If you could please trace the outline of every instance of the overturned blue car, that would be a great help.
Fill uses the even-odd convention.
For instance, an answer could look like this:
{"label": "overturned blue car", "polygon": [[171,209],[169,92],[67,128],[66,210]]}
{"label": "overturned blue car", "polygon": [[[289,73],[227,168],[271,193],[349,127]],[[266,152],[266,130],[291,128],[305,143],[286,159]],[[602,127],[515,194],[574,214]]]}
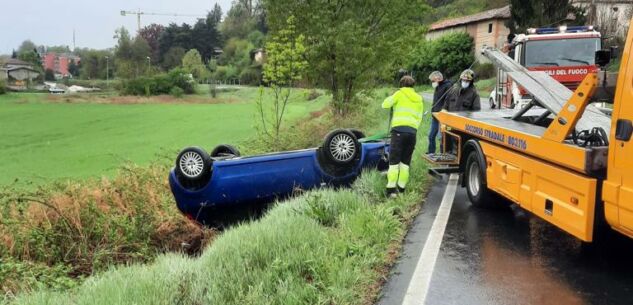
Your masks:
{"label": "overturned blue car", "polygon": [[387,157],[389,146],[385,141],[365,139],[364,134],[357,130],[340,129],[334,131],[327,135],[321,147],[317,148],[246,157],[241,157],[239,151],[230,145],[219,145],[210,154],[197,147],[186,148],[178,155],[175,166],[170,172],[169,183],[179,209],[185,216],[203,225],[216,226],[219,216],[226,210],[233,210],[252,205],[264,205],[290,196],[297,191],[308,190],[325,186],[338,187],[350,185],[366,168],[376,168],[383,170],[388,166]]}

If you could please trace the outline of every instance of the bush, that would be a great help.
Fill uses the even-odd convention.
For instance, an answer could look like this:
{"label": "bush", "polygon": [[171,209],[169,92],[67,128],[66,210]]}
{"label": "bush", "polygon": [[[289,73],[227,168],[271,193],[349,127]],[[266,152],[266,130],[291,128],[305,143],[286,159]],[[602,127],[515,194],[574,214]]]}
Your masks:
{"label": "bush", "polygon": [[181,251],[183,243],[191,245],[188,251],[199,251],[213,234],[200,228],[189,221],[178,212],[164,175],[170,169],[166,166],[157,165],[147,168],[125,166],[114,179],[71,184],[57,184],[37,191],[27,192],[0,188],[0,292],[7,293],[48,287],[62,289],[74,286],[77,276],[86,276],[109,269],[112,265],[151,261],[159,254],[169,251]]}
{"label": "bush", "polygon": [[237,69],[233,66],[228,65],[230,66],[218,66],[215,73],[214,72],[213,77],[215,80],[226,81],[230,80],[235,79],[239,76]]}
{"label": "bush", "polygon": [[170,92],[170,95],[174,96],[172,97],[181,98],[184,94],[184,90],[179,87],[173,87]]}
{"label": "bush", "polygon": [[448,78],[458,75],[462,71],[470,66],[475,60],[473,51],[474,45],[473,39],[467,33],[452,33],[432,41],[423,41],[413,53],[409,64],[420,82],[428,82],[428,77],[430,73],[436,70],[440,71]]}
{"label": "bush", "polygon": [[1,80],[0,81],[0,95],[4,94],[8,91],[7,88],[5,81]]}
{"label": "bush", "polygon": [[261,84],[262,76],[261,72],[257,69],[251,68],[247,69],[245,69],[240,75],[240,81],[242,85],[259,85]]}
{"label": "bush", "polygon": [[312,101],[315,100],[321,96],[322,96],[322,93],[319,91],[315,89],[311,89],[306,98],[308,101]]}
{"label": "bush", "polygon": [[479,63],[475,65],[474,64],[473,69],[477,78],[480,80],[489,79],[495,77],[496,77],[497,70],[493,64],[491,63]]}
{"label": "bush", "polygon": [[149,96],[153,95],[170,94],[175,87],[180,88],[184,94],[192,94],[195,92],[194,81],[183,71],[179,69],[175,69],[166,74],[161,74],[151,77],[142,77],[128,81],[124,86],[122,92],[123,94],[134,95],[142,95]]}

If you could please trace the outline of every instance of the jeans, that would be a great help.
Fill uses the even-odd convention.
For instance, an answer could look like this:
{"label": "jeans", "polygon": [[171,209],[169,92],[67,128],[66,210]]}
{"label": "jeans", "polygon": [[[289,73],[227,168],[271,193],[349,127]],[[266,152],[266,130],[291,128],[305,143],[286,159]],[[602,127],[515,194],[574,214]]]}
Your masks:
{"label": "jeans", "polygon": [[436,153],[436,138],[439,132],[439,134],[440,144],[440,153],[443,149],[441,140],[441,132],[440,134],[439,131],[440,127],[439,121],[434,117],[433,116],[430,129],[428,137],[429,144],[427,153],[432,154]]}

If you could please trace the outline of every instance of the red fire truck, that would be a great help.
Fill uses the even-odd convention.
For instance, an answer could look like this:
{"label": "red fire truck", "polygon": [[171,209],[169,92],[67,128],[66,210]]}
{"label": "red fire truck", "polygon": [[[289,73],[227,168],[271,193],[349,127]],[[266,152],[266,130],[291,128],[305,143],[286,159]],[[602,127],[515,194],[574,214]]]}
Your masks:
{"label": "red fire truck", "polygon": [[[576,26],[572,27],[562,26],[557,28],[546,28],[528,29],[527,34],[520,34],[514,38],[510,47],[510,57],[531,71],[545,71],[556,80],[570,89],[575,90],[586,76],[599,70],[595,63],[595,54],[602,46],[600,33],[594,30],[594,26]],[[491,107],[506,108],[521,108],[530,102],[532,98],[526,91],[515,83],[507,73],[499,70],[497,74],[497,84],[490,96]]]}

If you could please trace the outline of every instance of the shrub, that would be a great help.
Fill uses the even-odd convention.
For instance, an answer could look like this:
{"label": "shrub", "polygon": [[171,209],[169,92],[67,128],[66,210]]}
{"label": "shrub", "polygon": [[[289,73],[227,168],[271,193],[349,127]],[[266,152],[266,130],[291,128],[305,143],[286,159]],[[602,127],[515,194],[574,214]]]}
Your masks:
{"label": "shrub", "polygon": [[183,70],[175,69],[166,74],[161,74],[151,77],[142,77],[127,81],[123,88],[122,93],[130,95],[144,95],[148,96],[151,95],[170,94],[175,87],[181,88],[184,94],[192,94],[195,92],[193,80]]}
{"label": "shrub", "polygon": [[322,96],[322,93],[319,91],[315,89],[312,89],[308,94],[306,99],[309,101],[311,101],[315,100],[321,96]]}
{"label": "shrub", "polygon": [[7,91],[7,89],[5,81],[1,80],[0,81],[0,95],[3,94],[5,94]]}
{"label": "shrub", "polygon": [[497,71],[495,67],[492,63],[479,63],[475,65],[474,64],[473,69],[477,78],[481,80],[488,79],[495,77],[496,77],[496,73]]}
{"label": "shrub", "polygon": [[218,66],[215,73],[213,74],[213,78],[217,80],[224,81],[225,81],[237,78],[239,75],[237,70],[238,69],[233,66],[228,65],[230,66]]}
{"label": "shrub", "polygon": [[184,90],[182,88],[178,87],[173,87],[170,92],[170,95],[174,96],[172,97],[181,98],[184,94]]}
{"label": "shrub", "polygon": [[257,69],[251,68],[247,69],[245,69],[240,75],[240,81],[242,85],[259,85],[261,84],[262,76],[261,72]]}
{"label": "shrub", "polygon": [[448,78],[457,75],[462,71],[470,66],[475,60],[473,51],[474,45],[473,40],[467,33],[452,33],[432,41],[423,41],[416,49],[413,53],[410,61],[410,65],[419,81],[427,82],[429,74],[436,70],[440,71]]}
{"label": "shrub", "polygon": [[0,288],[8,292],[22,291],[40,287],[62,288],[74,286],[74,282],[71,278],[90,275],[95,272],[107,270],[111,265],[152,261],[157,255],[166,251],[181,251],[183,242],[191,246],[187,251],[198,251],[211,236],[211,232],[203,230],[190,222],[178,212],[164,175],[169,167],[156,165],[148,168],[141,168],[132,166],[124,167],[115,179],[71,184],[59,184],[28,193],[10,189],[0,189]]}

